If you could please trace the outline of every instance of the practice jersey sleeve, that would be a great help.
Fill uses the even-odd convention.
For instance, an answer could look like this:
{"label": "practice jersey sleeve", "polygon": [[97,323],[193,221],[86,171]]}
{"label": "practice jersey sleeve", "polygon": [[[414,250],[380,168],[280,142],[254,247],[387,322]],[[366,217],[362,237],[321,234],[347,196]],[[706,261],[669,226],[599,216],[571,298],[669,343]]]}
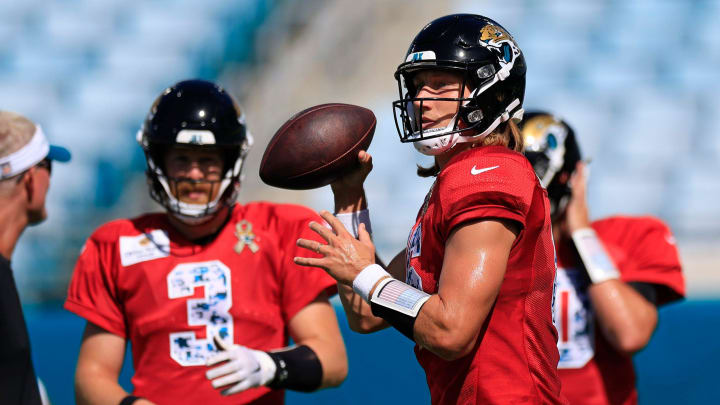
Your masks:
{"label": "practice jersey sleeve", "polygon": [[658,306],[685,297],[685,284],[678,252],[674,238],[668,226],[658,219],[650,217],[631,218],[627,217],[617,217],[595,222],[593,226],[600,236],[617,265],[620,271],[622,280],[628,282],[640,282],[666,286],[672,294],[661,294],[658,298]]}
{"label": "practice jersey sleeve", "polygon": [[281,298],[284,318],[287,323],[303,308],[313,301],[317,296],[324,292],[330,296],[337,292],[336,282],[323,269],[305,267],[295,264],[293,260],[295,256],[316,257],[322,257],[318,254],[297,246],[296,241],[300,238],[316,240],[324,244],[326,243],[320,236],[309,228],[309,223],[313,221],[324,224],[324,220],[315,213],[307,208],[290,205],[285,205],[280,207],[283,216],[286,220],[278,223],[277,234],[282,235],[281,244],[283,250],[281,259],[280,278],[282,287]]}
{"label": "practice jersey sleeve", "polygon": [[525,157],[502,147],[473,148],[459,156],[457,160],[451,161],[438,178],[437,190],[442,208],[441,224],[445,238],[458,224],[482,218],[498,218],[514,220],[524,228],[535,188],[536,177]]}
{"label": "practice jersey sleeve", "polygon": [[98,238],[97,232],[86,241],[79,257],[69,286],[67,299],[64,308],[84,318],[88,321],[112,333],[122,337],[126,337],[126,327],[124,318],[117,294],[115,279],[113,275],[113,263],[117,263],[113,256],[114,252],[108,245]]}

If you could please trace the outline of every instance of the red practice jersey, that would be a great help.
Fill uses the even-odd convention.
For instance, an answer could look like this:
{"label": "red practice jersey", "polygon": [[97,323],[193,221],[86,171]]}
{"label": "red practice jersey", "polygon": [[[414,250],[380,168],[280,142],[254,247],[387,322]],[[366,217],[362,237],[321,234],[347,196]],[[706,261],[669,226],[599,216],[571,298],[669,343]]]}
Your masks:
{"label": "red practice jersey", "polygon": [[205,378],[207,357],[217,352],[211,335],[219,335],[249,348],[267,351],[288,345],[287,325],[296,314],[323,292],[334,294],[337,284],[322,269],[309,269],[293,264],[293,257],[301,253],[295,242],[299,237],[318,240],[318,236],[307,227],[310,220],[323,221],[315,213],[303,207],[265,203],[253,203],[246,205],[235,205],[229,221],[211,242],[203,246],[186,240],[169,224],[167,214],[148,214],[135,219],[113,221],[102,226],[87,241],[79,258],[70,284],[65,308],[108,331],[131,341],[135,373],[132,379],[135,395],[147,398],[158,404],[275,404],[284,402],[284,392],[261,387],[225,397]]}
{"label": "red practice jersey", "polygon": [[[631,357],[617,352],[604,337],[596,324],[593,309],[588,295],[589,279],[570,241],[557,247],[559,260],[555,306],[555,320],[559,335],[558,347],[561,355],[558,367],[564,396],[573,404],[602,405],[630,405],[638,403],[633,365]],[[673,237],[668,227],[659,220],[651,217],[610,217],[591,224],[620,273],[622,281],[650,283],[663,286],[657,297],[659,306],[684,297],[685,288],[678,254]]]}
{"label": "red practice jersey", "polygon": [[446,242],[453,229],[464,223],[484,218],[503,218],[516,222],[522,229],[510,252],[504,279],[492,310],[483,325],[474,349],[465,357],[449,362],[416,345],[415,351],[419,362],[425,370],[433,404],[554,404],[563,402],[560,398],[560,383],[557,373],[558,352],[556,344],[557,334],[552,322],[552,304],[555,267],[548,199],[530,164],[523,155],[501,146],[471,148],[455,156],[441,172],[428,195],[410,235],[407,246],[406,283],[431,294],[437,293],[442,268]]}

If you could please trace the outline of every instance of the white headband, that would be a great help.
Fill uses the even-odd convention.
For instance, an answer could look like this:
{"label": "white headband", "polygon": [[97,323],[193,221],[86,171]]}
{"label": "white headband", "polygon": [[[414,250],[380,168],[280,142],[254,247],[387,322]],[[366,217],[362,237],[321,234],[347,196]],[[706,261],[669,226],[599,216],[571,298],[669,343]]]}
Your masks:
{"label": "white headband", "polygon": [[50,145],[40,126],[36,125],[36,129],[34,134],[30,141],[20,149],[7,156],[0,158],[0,180],[12,177],[25,171],[44,159],[50,153]]}

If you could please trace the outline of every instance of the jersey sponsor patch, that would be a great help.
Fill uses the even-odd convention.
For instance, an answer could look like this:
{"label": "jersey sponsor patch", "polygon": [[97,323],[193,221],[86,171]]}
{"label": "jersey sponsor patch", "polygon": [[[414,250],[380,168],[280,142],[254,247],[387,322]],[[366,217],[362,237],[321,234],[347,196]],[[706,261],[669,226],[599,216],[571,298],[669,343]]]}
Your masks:
{"label": "jersey sponsor patch", "polygon": [[594,334],[594,317],[587,290],[589,286],[589,280],[581,269],[571,268],[567,269],[559,268],[556,274],[556,283],[557,283],[553,321],[558,332],[558,349],[560,356],[558,369],[574,369],[584,367],[594,356],[595,343]]}
{"label": "jersey sponsor patch", "polygon": [[121,236],[119,239],[119,245],[121,261],[122,266],[126,267],[135,264],[146,261],[169,256],[170,250],[170,242],[166,231],[160,230],[153,230],[151,232],[135,236]]}

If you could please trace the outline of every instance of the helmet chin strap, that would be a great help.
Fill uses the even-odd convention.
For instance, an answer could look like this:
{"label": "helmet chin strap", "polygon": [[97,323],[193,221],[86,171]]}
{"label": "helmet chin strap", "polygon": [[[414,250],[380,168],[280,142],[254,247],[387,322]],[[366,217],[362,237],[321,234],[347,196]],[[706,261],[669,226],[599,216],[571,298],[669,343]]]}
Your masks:
{"label": "helmet chin strap", "polygon": [[[441,154],[455,146],[458,138],[458,133],[449,133],[454,130],[456,122],[458,118],[458,114],[456,114],[445,128],[433,128],[421,131],[424,134],[428,134],[435,137],[427,139],[418,140],[413,142],[414,147],[420,152],[426,155],[433,156]],[[420,136],[420,130],[414,134],[411,136]],[[447,134],[443,136],[437,136],[437,135]]]}
{"label": "helmet chin strap", "polygon": [[[457,143],[468,143],[477,142],[494,131],[500,124],[511,119],[510,113],[512,110],[520,105],[519,99],[516,99],[508,105],[503,113],[494,120],[486,130],[479,134],[468,136],[459,135]],[[513,114],[512,119],[517,120],[521,120],[524,112],[523,108]]]}
{"label": "helmet chin strap", "polygon": [[172,217],[187,225],[194,226],[201,225],[205,223],[210,222],[214,217],[217,212],[201,217],[195,217],[187,216],[177,212],[168,212]]}
{"label": "helmet chin strap", "polygon": [[220,201],[225,191],[232,181],[228,178],[221,180],[218,192],[215,198],[206,204],[196,204],[186,203],[181,201],[171,193],[168,183],[164,175],[159,175],[158,179],[166,193],[168,201],[172,206],[177,207],[177,211],[176,213],[184,217],[203,219],[208,216],[212,216],[220,208]]}

